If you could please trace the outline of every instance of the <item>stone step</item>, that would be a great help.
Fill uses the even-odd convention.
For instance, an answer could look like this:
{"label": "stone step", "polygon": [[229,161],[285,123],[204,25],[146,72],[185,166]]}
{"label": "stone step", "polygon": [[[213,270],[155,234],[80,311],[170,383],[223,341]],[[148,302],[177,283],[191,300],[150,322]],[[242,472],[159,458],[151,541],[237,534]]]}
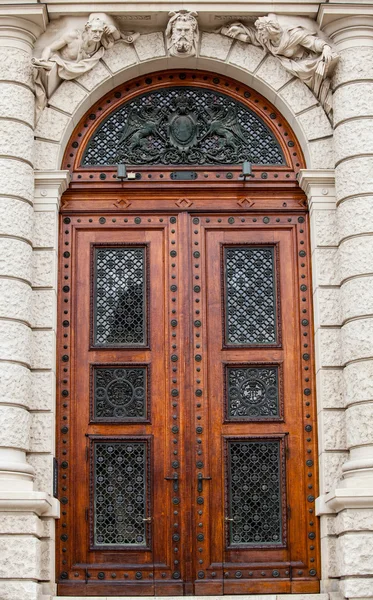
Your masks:
{"label": "stone step", "polygon": [[[329,600],[329,593],[321,593],[319,594],[283,594],[249,595],[200,596],[178,596],[172,597],[172,600],[186,600],[186,598],[193,598],[196,600]],[[148,600],[151,598],[154,600],[170,600],[170,597],[156,596],[137,597],[129,596],[111,596],[107,597],[99,596],[89,597],[55,596],[50,599],[53,600],[124,600]]]}

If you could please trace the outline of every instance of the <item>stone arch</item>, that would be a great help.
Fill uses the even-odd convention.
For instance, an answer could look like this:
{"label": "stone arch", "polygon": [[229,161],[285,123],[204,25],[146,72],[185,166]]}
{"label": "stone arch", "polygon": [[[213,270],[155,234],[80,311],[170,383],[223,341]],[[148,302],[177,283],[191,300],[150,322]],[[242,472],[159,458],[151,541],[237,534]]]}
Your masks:
{"label": "stone arch", "polygon": [[113,88],[137,76],[172,68],[183,68],[205,70],[228,76],[253,88],[274,104],[292,127],[302,148],[308,169],[333,168],[332,127],[322,108],[310,90],[299,80],[291,76],[273,56],[267,54],[263,49],[252,46],[249,50],[246,44],[212,33],[202,33],[199,57],[182,59],[166,57],[163,32],[156,32],[140,36],[133,46],[118,44],[106,52],[103,58],[95,68],[74,81],[66,81],[56,90],[42,114],[35,131],[35,170],[54,170],[60,168],[65,148],[75,126],[92,105]]}

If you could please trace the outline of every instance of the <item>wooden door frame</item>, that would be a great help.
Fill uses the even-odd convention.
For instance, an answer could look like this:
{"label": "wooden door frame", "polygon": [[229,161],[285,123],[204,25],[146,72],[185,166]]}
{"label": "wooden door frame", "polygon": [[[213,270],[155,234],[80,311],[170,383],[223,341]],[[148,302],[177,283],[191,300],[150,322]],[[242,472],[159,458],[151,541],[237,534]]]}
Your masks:
{"label": "wooden door frame", "polygon": [[[314,548],[315,567],[319,575],[319,534],[314,511],[314,499],[318,494],[316,416],[312,316],[311,275],[308,227],[308,219],[305,196],[295,183],[291,190],[279,185],[260,189],[258,185],[240,183],[206,190],[206,186],[176,184],[159,190],[159,185],[143,186],[131,191],[105,190],[95,186],[95,192],[91,189],[78,190],[70,189],[64,194],[62,202],[60,235],[61,265],[59,280],[59,324],[57,358],[59,370],[57,394],[57,448],[58,452],[60,497],[63,517],[70,499],[62,492],[67,471],[64,452],[68,445],[68,417],[64,393],[66,386],[62,384],[65,359],[69,351],[64,334],[68,328],[64,315],[65,301],[69,301],[69,290],[64,277],[70,275],[69,248],[65,245],[72,238],[71,233],[75,223],[85,224],[89,227],[119,227],[121,223],[134,228],[141,227],[140,223],[157,214],[167,218],[185,213],[197,215],[207,220],[214,216],[227,223],[235,222],[235,226],[250,222],[252,226],[278,223],[296,227],[298,234],[298,263],[306,265],[306,276],[299,280],[299,286],[306,286],[303,296],[306,301],[302,307],[307,306],[307,319],[302,319],[302,335],[307,334],[308,349],[302,354],[303,368],[307,368],[307,378],[312,381],[305,387],[303,432],[306,440],[312,440],[312,468],[308,466],[309,456],[305,457],[305,476],[313,488],[304,501],[308,511],[312,512],[311,520],[313,524],[309,532],[310,546]],[[290,588],[292,592],[317,592],[315,585],[307,584],[300,575]],[[57,560],[61,562],[64,532],[62,519],[57,526]],[[57,579],[63,584],[64,567],[61,563],[57,571]],[[189,236],[186,228],[182,235]],[[300,230],[306,235],[300,236]],[[304,570],[299,565],[299,572]]]}

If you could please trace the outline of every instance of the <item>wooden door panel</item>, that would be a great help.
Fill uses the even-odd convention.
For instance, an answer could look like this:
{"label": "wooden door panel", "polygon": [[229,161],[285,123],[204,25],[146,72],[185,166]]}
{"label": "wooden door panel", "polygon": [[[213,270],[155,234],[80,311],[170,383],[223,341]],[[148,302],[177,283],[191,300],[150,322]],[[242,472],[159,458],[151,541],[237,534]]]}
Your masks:
{"label": "wooden door panel", "polygon": [[261,593],[317,592],[317,522],[314,514],[316,445],[313,430],[311,308],[305,215],[267,212],[261,218],[252,214],[195,214],[126,216],[76,215],[65,217],[60,235],[65,249],[61,257],[59,388],[59,491],[63,511],[58,527],[59,594],[72,595],[211,595]]}
{"label": "wooden door panel", "polygon": [[[307,489],[304,465],[305,454],[312,467],[314,461],[305,453],[310,452],[315,457],[315,448],[306,450],[300,424],[304,419],[304,406],[302,402],[301,369],[300,293],[299,283],[306,288],[297,269],[297,229],[296,225],[266,226],[250,219],[250,225],[237,224],[235,217],[221,218],[195,216],[191,225],[199,247],[194,267],[200,274],[200,283],[194,289],[194,300],[198,305],[201,324],[194,322],[194,331],[203,337],[202,369],[204,373],[204,396],[209,401],[195,412],[207,426],[203,441],[205,448],[204,472],[211,477],[203,499],[204,504],[206,535],[208,540],[203,574],[198,571],[198,559],[196,566],[199,593],[210,593],[211,579],[223,576],[223,593],[291,592],[298,575],[298,590],[304,582],[306,589],[318,590],[318,582],[314,580],[313,560],[307,547],[307,497],[312,503],[314,496]],[[277,442],[281,448],[278,509],[282,524],[282,543],[259,540],[236,545],[228,542],[230,512],[228,464],[229,446],[232,440],[236,444],[268,446]],[[247,328],[248,343],[239,340],[234,331],[231,344],[226,329],[230,326],[227,317],[227,289],[225,252],[231,249],[240,254],[242,249],[257,249],[258,256],[269,248],[273,254],[274,280],[273,288],[274,312],[273,322],[267,319],[269,333],[264,342],[249,338],[260,334],[267,318],[257,320],[253,333],[240,310],[236,311],[241,321],[241,328]],[[271,366],[277,369],[277,390],[278,412],[273,416],[258,413],[230,419],[228,413],[229,368],[235,377],[241,377],[240,389],[247,389],[247,396],[265,392],[264,380],[257,380],[256,388],[250,388],[250,370],[258,376]],[[262,284],[253,269],[242,260],[246,287],[251,275],[256,286],[252,294],[253,298]],[[248,506],[244,507],[250,516],[254,509],[253,493],[249,487],[247,494]],[[260,303],[252,318],[254,322],[262,313]],[[251,518],[240,517],[246,528],[250,528]],[[244,469],[254,468],[248,458]],[[247,297],[235,297],[236,305]],[[241,400],[241,406],[236,402],[233,409],[244,407]],[[249,300],[247,307],[248,314],[252,308]],[[308,489],[313,489],[315,484],[309,482]],[[308,577],[309,583],[302,581]]]}

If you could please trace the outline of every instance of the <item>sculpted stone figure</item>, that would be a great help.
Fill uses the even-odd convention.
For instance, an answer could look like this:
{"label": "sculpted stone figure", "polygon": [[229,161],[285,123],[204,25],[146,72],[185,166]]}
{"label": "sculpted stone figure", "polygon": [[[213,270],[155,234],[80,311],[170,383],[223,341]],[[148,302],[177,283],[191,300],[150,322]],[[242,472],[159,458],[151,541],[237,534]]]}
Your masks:
{"label": "sculpted stone figure", "polygon": [[182,11],[177,12],[170,12],[169,14],[170,18],[165,33],[167,50],[170,56],[192,57],[196,56],[199,38],[199,32],[196,12]]}
{"label": "sculpted stone figure", "polygon": [[49,45],[45,47],[40,58],[33,58],[37,116],[41,113],[47,102],[62,80],[72,80],[93,69],[103,56],[106,50],[112,47],[116,41],[122,41],[131,44],[140,34],[123,34],[117,27],[113,19],[105,14],[93,13],[89,18],[83,29],[76,29],[67,31]]}
{"label": "sculpted stone figure", "polygon": [[329,77],[333,71],[339,58],[339,56],[332,47],[332,43],[323,39],[316,34],[302,26],[295,26],[283,27],[276,18],[276,14],[269,17],[260,17],[255,21],[254,26],[247,26],[239,22],[231,24],[221,29],[222,34],[242,41],[251,44],[262,47],[278,59],[287,71],[301,79],[314,93],[328,114],[332,111],[332,103]]}

